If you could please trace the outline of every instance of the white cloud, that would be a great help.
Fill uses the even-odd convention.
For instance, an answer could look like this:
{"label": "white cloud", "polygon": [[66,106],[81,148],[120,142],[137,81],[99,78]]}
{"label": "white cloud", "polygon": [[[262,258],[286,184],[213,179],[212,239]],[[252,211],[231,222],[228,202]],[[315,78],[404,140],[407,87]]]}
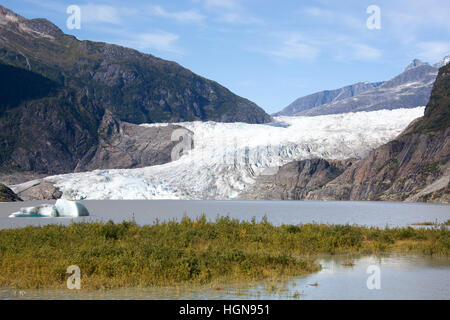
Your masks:
{"label": "white cloud", "polygon": [[450,52],[450,42],[428,41],[426,42],[421,42],[417,45],[419,50],[418,57],[428,62],[434,63],[440,60],[447,54]]}
{"label": "white cloud", "polygon": [[44,2],[40,0],[24,0],[24,1],[33,5],[40,6],[38,7],[44,8],[51,11],[62,12],[66,12],[67,6],[56,1],[48,0]]}
{"label": "white cloud", "polygon": [[405,32],[425,26],[432,27],[440,27],[450,30],[450,20],[448,16],[448,13],[450,9],[450,2],[447,0],[436,0],[420,1],[402,0],[404,1],[392,2],[398,6],[391,7],[383,13],[386,17],[393,25],[404,29]]}
{"label": "white cloud", "polygon": [[205,0],[205,6],[209,8],[218,8],[232,10],[230,9],[235,9],[239,7],[238,3],[234,0]]}
{"label": "white cloud", "polygon": [[228,13],[224,13],[222,14],[218,17],[218,21],[233,24],[260,24],[263,22],[260,19],[237,12],[232,12]]}
{"label": "white cloud", "polygon": [[440,42],[443,38],[450,41],[450,21],[449,17],[450,7],[450,2],[447,0],[433,0],[423,1],[400,0],[390,2],[386,4],[387,8],[382,7],[382,20],[386,22],[382,28],[388,28],[390,35],[403,45],[416,45],[419,41],[430,40],[430,34]]}
{"label": "white cloud", "polygon": [[[180,37],[176,34],[164,31],[144,32],[140,32],[136,33],[122,28],[117,28],[118,25],[125,27],[127,20],[138,15],[142,16],[144,12],[148,12],[148,7],[138,9],[134,8],[116,7],[105,5],[88,4],[81,7],[81,15],[82,23],[91,23],[100,24],[96,27],[106,32],[115,35],[113,42],[120,45],[133,48],[142,51],[150,52],[155,51],[173,53],[179,54],[181,50],[176,47],[176,42]],[[175,12],[169,12],[158,6],[153,8],[153,14],[182,21],[200,21],[203,17],[193,11]],[[100,25],[103,24],[108,24],[117,25],[114,28]]]}
{"label": "white cloud", "polygon": [[374,60],[378,59],[381,55],[382,54],[380,50],[372,47],[368,45],[360,43],[355,43],[350,45],[350,51],[352,47],[354,49],[351,52],[352,56],[357,60]]}
{"label": "white cloud", "polygon": [[275,50],[269,50],[265,52],[275,57],[287,59],[313,60],[317,57],[320,51],[317,47],[307,43],[299,34],[294,33],[286,35],[282,35],[283,40],[280,46]]}
{"label": "white cloud", "polygon": [[341,24],[353,28],[358,28],[362,29],[365,28],[365,19],[358,19],[351,15],[336,11],[328,10],[312,6],[303,8],[300,12],[300,14],[305,14],[308,16],[318,19],[318,23]]}
{"label": "white cloud", "polygon": [[176,20],[180,22],[194,22],[198,23],[203,21],[205,17],[201,14],[198,12],[194,10],[183,11],[171,12],[166,11],[165,9],[160,6],[154,6],[150,8],[153,15],[162,17]]}
{"label": "white cloud", "polygon": [[180,50],[175,46],[175,42],[179,39],[179,36],[175,34],[167,32],[157,32],[153,33],[129,34],[126,40],[120,40],[116,41],[121,45],[134,48],[141,51],[151,51],[155,50],[165,52],[176,53],[180,53]]}
{"label": "white cloud", "polygon": [[[244,9],[237,1],[233,0],[203,0],[203,4],[206,9],[211,12],[216,13],[217,17],[216,21],[229,24],[261,24],[264,22],[260,19],[246,13]],[[199,0],[195,1],[199,3]]]}
{"label": "white cloud", "polygon": [[302,60],[310,62],[317,59],[320,55],[323,59],[330,58],[339,61],[372,61],[380,59],[383,53],[380,49],[367,44],[355,38],[349,37],[345,35],[333,33],[327,34],[322,33],[313,35],[309,33],[302,34],[292,31],[281,33],[270,33],[266,39],[263,49],[250,49],[250,50],[263,53],[274,57],[289,60]]}
{"label": "white cloud", "polygon": [[346,35],[338,34],[334,34],[326,38],[321,39],[321,46],[326,47],[326,51],[330,54],[332,58],[338,61],[370,61],[379,60],[383,54],[382,50],[372,46],[355,37],[350,37]]}
{"label": "white cloud", "polygon": [[101,23],[118,24],[122,24],[123,20],[121,14],[117,8],[107,5],[102,5],[88,4],[81,7],[81,19],[82,23]]}

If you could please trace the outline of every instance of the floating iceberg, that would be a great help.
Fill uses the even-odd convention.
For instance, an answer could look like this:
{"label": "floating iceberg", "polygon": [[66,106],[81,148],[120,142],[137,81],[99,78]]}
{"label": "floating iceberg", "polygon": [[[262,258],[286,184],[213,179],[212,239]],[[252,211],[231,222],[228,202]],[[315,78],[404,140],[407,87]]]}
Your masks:
{"label": "floating iceberg", "polygon": [[45,204],[33,207],[22,207],[19,211],[12,214],[8,217],[70,217],[89,216],[89,213],[85,206],[79,202],[60,199],[58,199],[55,205]]}
{"label": "floating iceberg", "polygon": [[79,202],[75,201],[71,201],[62,199],[58,199],[56,202],[55,206],[59,216],[64,217],[70,217],[89,216],[89,213],[85,206]]}
{"label": "floating iceberg", "polygon": [[24,207],[20,209],[20,211],[12,214],[8,217],[55,217],[59,216],[54,205],[46,204],[45,204],[33,207]]}

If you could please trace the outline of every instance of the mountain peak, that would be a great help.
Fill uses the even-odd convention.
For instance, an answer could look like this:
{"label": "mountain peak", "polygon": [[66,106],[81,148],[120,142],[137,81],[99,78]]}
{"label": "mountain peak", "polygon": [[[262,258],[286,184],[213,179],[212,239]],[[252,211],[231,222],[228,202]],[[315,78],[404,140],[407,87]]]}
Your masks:
{"label": "mountain peak", "polygon": [[404,71],[406,71],[417,67],[422,65],[426,65],[429,64],[418,59],[413,59],[411,63],[406,67]]}
{"label": "mountain peak", "polygon": [[448,54],[441,60],[433,65],[434,67],[439,68],[440,68],[448,64],[449,62],[450,64],[450,53]]}
{"label": "mountain peak", "polygon": [[9,9],[4,7],[0,5],[0,25],[4,25],[10,23],[15,23],[22,22],[26,20],[25,18],[17,14]]}
{"label": "mountain peak", "polygon": [[56,25],[49,21],[43,18],[37,18],[35,19],[27,20],[27,26],[39,33],[44,34],[55,36],[61,34],[63,34],[62,30],[57,27]]}
{"label": "mountain peak", "polygon": [[0,5],[0,25],[8,26],[6,27],[9,28],[18,29],[22,32],[33,34],[35,36],[47,37],[52,38],[63,33],[56,25],[47,20],[42,18],[32,19],[27,19],[19,15],[11,10]]}

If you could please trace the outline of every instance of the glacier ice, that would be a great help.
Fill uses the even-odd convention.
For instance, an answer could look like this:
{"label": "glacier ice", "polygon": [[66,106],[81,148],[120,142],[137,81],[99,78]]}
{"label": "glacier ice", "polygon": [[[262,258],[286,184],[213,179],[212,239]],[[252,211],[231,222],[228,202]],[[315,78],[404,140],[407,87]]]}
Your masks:
{"label": "glacier ice", "polygon": [[88,211],[84,205],[79,202],[62,199],[58,199],[56,202],[55,206],[59,216],[64,217],[72,217],[87,216],[89,215]]}
{"label": "glacier ice", "polygon": [[24,207],[19,210],[19,212],[14,213],[9,216],[10,217],[55,217],[59,216],[54,205],[46,204],[45,204],[33,207]]}
{"label": "glacier ice", "polygon": [[[254,183],[256,177],[261,174],[273,174],[278,167],[291,161],[314,158],[322,158],[339,160],[354,157],[362,157],[371,150],[391,140],[401,133],[411,121],[423,115],[424,106],[411,109],[384,110],[309,117],[277,117],[275,124],[222,123],[212,122],[183,122],[178,124],[194,132],[194,148],[176,161],[160,165],[135,169],[115,169],[58,175],[44,178],[62,190],[64,199],[233,199],[249,185]],[[165,126],[169,124],[144,124],[141,126]]]}
{"label": "glacier ice", "polygon": [[18,212],[12,214],[8,217],[70,217],[89,216],[89,213],[85,206],[79,202],[75,201],[71,201],[62,199],[58,199],[55,205],[49,204],[43,204],[38,206],[32,207],[25,207],[21,208]]}

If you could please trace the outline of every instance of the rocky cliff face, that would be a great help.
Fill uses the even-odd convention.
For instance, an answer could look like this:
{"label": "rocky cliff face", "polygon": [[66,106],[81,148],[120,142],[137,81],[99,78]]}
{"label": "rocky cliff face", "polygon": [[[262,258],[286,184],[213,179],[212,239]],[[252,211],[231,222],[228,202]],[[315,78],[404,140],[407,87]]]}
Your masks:
{"label": "rocky cliff face", "polygon": [[[131,49],[104,43],[78,40],[74,37],[63,33],[60,29],[45,19],[28,20],[5,8],[0,6],[0,124],[0,168],[48,174],[71,172],[95,150],[96,155],[106,137],[99,136],[99,129],[107,109],[120,121],[135,124],[157,122],[172,122],[192,120],[210,120],[226,122],[239,121],[253,123],[271,122],[271,117],[255,104],[232,93],[215,82],[199,76],[173,62],[163,60]],[[139,159],[142,155],[133,155],[128,161],[131,166],[137,166],[135,156]],[[93,168],[95,162],[83,162],[82,166]],[[94,159],[101,159],[100,155]]]}
{"label": "rocky cliff face", "polygon": [[107,110],[98,129],[99,143],[87,152],[77,165],[74,171],[77,172],[101,169],[137,168],[167,163],[171,161],[171,151],[178,142],[172,141],[171,137],[174,131],[183,127],[173,125],[158,127],[144,127],[121,121],[115,118],[109,110]]}
{"label": "rocky cliff face", "polygon": [[434,133],[403,135],[395,140],[371,152],[368,156],[356,163],[337,178],[321,189],[308,194],[307,199],[334,200],[383,200],[408,201],[437,200],[441,197],[443,202],[448,202],[450,169],[449,162],[450,147],[449,140],[450,129]]}
{"label": "rocky cliff face", "polygon": [[21,199],[25,201],[30,200],[53,200],[61,198],[62,192],[56,187],[53,184],[42,179],[38,179],[36,180],[32,180],[18,186],[11,186],[12,191],[14,191]]}
{"label": "rocky cliff face", "polygon": [[240,198],[251,200],[296,200],[303,199],[312,191],[319,189],[327,183],[341,174],[347,168],[357,159],[351,159],[342,161],[319,159],[309,159],[305,160],[291,162],[279,168],[278,172],[274,175],[262,175],[257,178],[256,183],[239,196]]}
{"label": "rocky cliff face", "polygon": [[445,57],[438,62],[433,65],[434,67],[439,68],[440,68],[448,64],[449,62],[450,64],[450,54],[447,54]]}
{"label": "rocky cliff face", "polygon": [[6,186],[2,184],[0,184],[0,202],[7,202],[22,201],[11,189]]}
{"label": "rocky cliff face", "polygon": [[450,105],[450,65],[446,65],[440,69],[439,73],[423,118],[414,122],[398,137],[392,141],[372,151],[364,158],[347,169],[338,177],[319,190],[310,193],[304,198],[309,199],[334,200],[381,200],[450,202]]}

